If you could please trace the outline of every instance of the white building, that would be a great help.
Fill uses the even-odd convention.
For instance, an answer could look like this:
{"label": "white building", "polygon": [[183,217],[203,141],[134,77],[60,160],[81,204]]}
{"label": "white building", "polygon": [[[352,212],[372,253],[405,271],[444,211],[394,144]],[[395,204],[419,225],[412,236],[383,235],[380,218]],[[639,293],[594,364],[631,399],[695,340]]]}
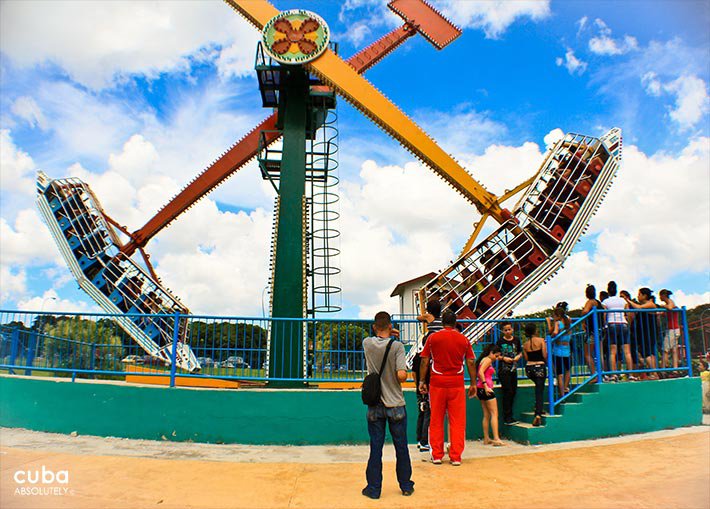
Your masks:
{"label": "white building", "polygon": [[[395,318],[410,320],[415,319],[421,312],[419,306],[418,291],[430,280],[437,275],[432,272],[398,284],[391,293],[390,297],[398,297],[399,301],[399,313]],[[401,338],[406,345],[414,342],[421,331],[420,325],[416,323],[408,323],[399,325]]]}

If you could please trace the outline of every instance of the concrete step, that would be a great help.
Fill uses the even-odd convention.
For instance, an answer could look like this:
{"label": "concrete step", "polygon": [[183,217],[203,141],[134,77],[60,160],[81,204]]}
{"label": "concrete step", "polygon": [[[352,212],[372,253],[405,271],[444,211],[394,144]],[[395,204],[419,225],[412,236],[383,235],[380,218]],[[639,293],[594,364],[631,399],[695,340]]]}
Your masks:
{"label": "concrete step", "polygon": [[570,411],[571,411],[582,406],[584,404],[580,402],[573,402],[565,402],[558,405],[555,410],[555,413],[559,415],[564,415]]}
{"label": "concrete step", "polygon": [[[520,415],[520,421],[526,423],[531,424],[534,419],[535,415],[534,412],[522,412]],[[561,415],[547,416],[543,415],[543,422],[547,419],[559,419],[563,417]]]}
{"label": "concrete step", "polygon": [[509,426],[512,426],[524,429],[531,429],[543,427],[545,426],[545,421],[543,417],[543,422],[541,426],[536,427],[532,425],[532,423],[523,422],[519,422]]}

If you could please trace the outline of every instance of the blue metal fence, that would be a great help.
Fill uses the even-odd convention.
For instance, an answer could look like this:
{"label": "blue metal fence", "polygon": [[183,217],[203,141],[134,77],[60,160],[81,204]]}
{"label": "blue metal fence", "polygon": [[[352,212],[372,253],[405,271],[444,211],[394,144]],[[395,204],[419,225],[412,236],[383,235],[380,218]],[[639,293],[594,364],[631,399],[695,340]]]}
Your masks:
{"label": "blue metal fence", "polygon": [[[588,384],[624,381],[655,380],[662,378],[678,376],[692,376],[692,368],[686,307],[672,311],[661,309],[628,309],[621,313],[607,310],[594,310],[580,318],[572,320],[568,331],[555,336],[547,335],[548,349],[548,398],[550,414],[554,415],[557,406]],[[566,359],[562,354],[558,345],[569,341],[571,351]],[[670,314],[675,314],[675,320],[669,320]],[[679,328],[672,327],[677,320]]]}
{"label": "blue metal fence", "polygon": [[[123,329],[112,314],[0,311],[0,372],[40,376],[64,376],[122,380],[126,375],[169,376],[171,387],[179,377],[213,378],[259,382],[282,380],[305,382],[360,382],[367,373],[361,341],[371,335],[371,320],[283,319],[165,314],[149,315],[152,321],[169,321],[175,334],[187,327],[186,340],[199,362],[202,369],[189,373],[176,364],[178,340],[173,338],[170,362],[146,354]],[[608,311],[595,311],[584,317],[572,320],[567,335],[569,354],[565,360],[558,346],[563,338],[548,336],[548,401],[551,415],[572,394],[590,383],[604,383],[620,376],[634,378],[638,376],[654,378],[682,371],[691,375],[689,339],[685,309],[677,310],[681,331],[668,329],[667,310],[644,310],[626,310],[629,327],[629,342],[613,341],[606,324]],[[274,352],[279,358],[270,358],[269,337],[275,331],[281,334],[298,334],[302,339],[303,377],[298,379],[285,377],[278,367],[288,365],[295,354],[301,360],[301,352]],[[533,321],[543,337],[547,327],[544,318],[485,321],[491,326],[473,347],[477,356],[485,345],[500,340],[501,322],[512,322],[515,336],[525,343],[523,327]],[[400,339],[408,350],[417,346],[422,334],[422,326],[415,320],[408,317],[396,319],[394,324],[401,332]],[[522,359],[517,366],[522,384],[524,363]],[[613,344],[618,342],[617,359],[612,356]],[[677,363],[673,354],[677,350]]]}

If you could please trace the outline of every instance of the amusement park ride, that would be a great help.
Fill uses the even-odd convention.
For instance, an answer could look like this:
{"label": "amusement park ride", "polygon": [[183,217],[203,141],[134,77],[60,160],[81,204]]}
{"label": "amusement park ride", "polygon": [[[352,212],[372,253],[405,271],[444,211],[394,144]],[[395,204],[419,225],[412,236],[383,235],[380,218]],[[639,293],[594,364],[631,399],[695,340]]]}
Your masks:
{"label": "amusement park ride", "polygon": [[[440,50],[462,33],[423,0],[393,0],[388,5],[405,23],[347,60],[338,56],[325,21],[311,12],[298,10],[280,12],[265,0],[224,0],[263,33],[256,54],[256,69],[263,106],[277,110],[198,176],[140,229],[130,233],[107,215],[87,184],[77,179],[52,180],[40,172],[38,179],[38,206],[74,277],[82,288],[106,311],[117,315],[116,321],[146,352],[169,362],[172,345],[177,341],[177,366],[190,372],[200,368],[191,349],[187,321],[148,316],[163,313],[189,314],[188,309],[159,280],[144,249],[147,242],[204,196],[256,156],[263,178],[270,181],[277,193],[272,248],[271,317],[301,318],[320,312],[338,311],[333,298],[340,290],[330,280],[340,270],[331,263],[337,251],[332,242],[339,234],[333,227],[336,175],[337,130],[334,124],[336,94],[346,100],[394,138],[479,210],[482,216],[457,260],[430,280],[420,291],[420,303],[436,297],[463,320],[502,318],[557,271],[580,238],[611,184],[621,158],[621,130],[614,128],[600,138],[568,134],[549,151],[533,177],[499,197],[490,193],[361,74],[417,32]],[[270,331],[268,354],[269,378],[302,378],[304,373],[304,334],[287,334],[274,328]],[[463,332],[474,342],[490,328],[489,322],[475,320]],[[497,229],[481,241],[477,238],[487,217],[499,223]],[[522,196],[510,211],[501,204],[521,192]],[[145,268],[131,258],[138,250]],[[120,240],[117,230],[128,238],[127,243]]]}

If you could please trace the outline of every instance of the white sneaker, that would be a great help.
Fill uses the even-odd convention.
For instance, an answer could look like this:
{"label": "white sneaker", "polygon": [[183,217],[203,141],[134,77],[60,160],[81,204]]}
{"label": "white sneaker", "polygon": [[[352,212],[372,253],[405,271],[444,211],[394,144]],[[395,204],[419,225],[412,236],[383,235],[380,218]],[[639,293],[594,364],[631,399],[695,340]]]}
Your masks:
{"label": "white sneaker", "polygon": [[431,463],[437,465],[441,465],[442,463],[442,459],[433,459],[432,457],[431,462]]}
{"label": "white sneaker", "polygon": [[459,461],[452,461],[454,460],[450,461],[450,464],[453,466],[460,466],[461,464],[461,462]]}

